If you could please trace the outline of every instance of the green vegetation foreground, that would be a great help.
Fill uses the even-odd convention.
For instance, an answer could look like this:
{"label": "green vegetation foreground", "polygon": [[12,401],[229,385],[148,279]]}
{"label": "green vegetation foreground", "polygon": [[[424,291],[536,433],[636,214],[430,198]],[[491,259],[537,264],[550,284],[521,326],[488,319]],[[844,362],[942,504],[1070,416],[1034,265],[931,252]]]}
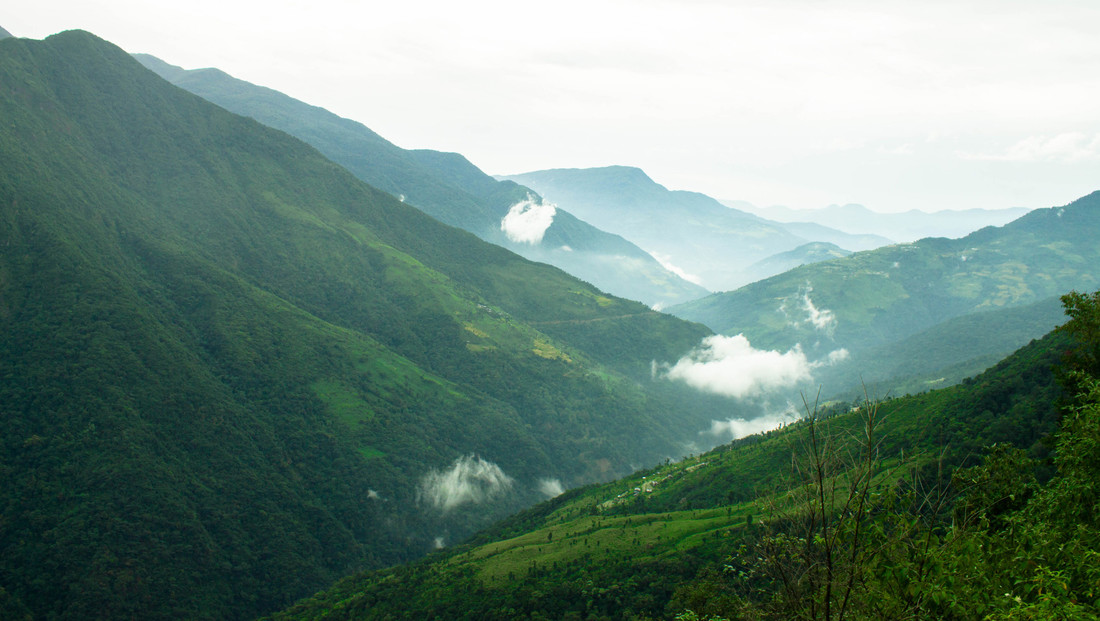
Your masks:
{"label": "green vegetation foreground", "polygon": [[616,483],[575,490],[503,522],[466,544],[413,565],[355,576],[273,618],[278,619],[879,619],[1093,619],[1100,611],[1100,348],[1100,294],[1063,296],[1069,322],[963,386],[876,404],[834,407],[786,429],[746,439],[701,456],[642,472]]}

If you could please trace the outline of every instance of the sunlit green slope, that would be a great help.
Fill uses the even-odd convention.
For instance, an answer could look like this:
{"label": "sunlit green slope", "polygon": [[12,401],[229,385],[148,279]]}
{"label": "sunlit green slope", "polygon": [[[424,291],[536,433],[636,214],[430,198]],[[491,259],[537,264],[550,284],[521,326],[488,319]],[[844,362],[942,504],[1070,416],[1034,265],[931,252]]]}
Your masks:
{"label": "sunlit green slope", "polygon": [[[273,617],[277,619],[418,619],[598,618],[603,619],[670,618],[685,608],[689,591],[698,580],[731,581],[722,571],[741,545],[756,536],[759,528],[772,522],[779,497],[771,493],[790,487],[793,459],[806,448],[807,425],[798,423],[764,435],[750,437],[702,455],[643,471],[618,481],[571,491],[497,524],[466,543],[409,566],[353,576]],[[885,402],[878,407],[880,443],[875,455],[883,467],[883,485],[900,472],[923,475],[929,485],[948,480],[954,467],[976,464],[984,446],[999,442],[1022,447],[1038,458],[1050,449],[1041,440],[1055,428],[1060,391],[1053,371],[1068,341],[1063,335],[1052,335],[1027,346],[971,381],[946,389]],[[833,404],[821,425],[832,439],[859,437],[863,416],[848,404]],[[905,467],[889,475],[901,463]]]}

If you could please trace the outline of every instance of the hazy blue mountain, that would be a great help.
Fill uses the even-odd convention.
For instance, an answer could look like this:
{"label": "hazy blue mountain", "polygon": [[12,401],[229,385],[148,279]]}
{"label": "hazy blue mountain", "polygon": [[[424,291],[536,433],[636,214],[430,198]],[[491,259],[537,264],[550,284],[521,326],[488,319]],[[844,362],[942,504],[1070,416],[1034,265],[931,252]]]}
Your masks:
{"label": "hazy blue mountain", "polygon": [[852,252],[828,242],[811,242],[791,250],[775,254],[751,265],[745,270],[751,275],[760,275],[755,279],[760,279],[787,271],[800,266],[847,256]]}
{"label": "hazy blue mountain", "polygon": [[851,251],[857,251],[870,250],[895,243],[894,241],[881,235],[867,234],[853,234],[814,222],[779,222],[782,227],[792,233],[801,237],[821,242],[827,242]]}
{"label": "hazy blue mountain", "polygon": [[541,201],[533,191],[511,182],[496,181],[458,154],[424,150],[405,150],[393,144],[361,124],[294,99],[276,91],[244,82],[216,69],[185,70],[140,53],[135,58],[171,82],[229,110],[250,117],[302,139],[364,181],[390,193],[446,223],[466,230],[488,241],[501,245],[530,259],[554,264],[608,292],[657,307],[700,298],[709,291],[677,276],[645,252],[618,235],[609,234],[559,209],[553,216],[544,210],[545,220],[541,227],[537,221],[516,219],[518,232],[530,231],[533,236],[525,240],[504,230],[503,221],[513,207],[533,199],[528,206],[538,212]]}
{"label": "hazy blue mountain", "polygon": [[684,191],[671,191],[653,181],[640,169],[620,166],[603,168],[545,170],[501,177],[530,187],[551,201],[597,227],[623,236],[657,257],[694,278],[709,290],[731,290],[753,279],[743,271],[750,265],[777,252],[793,249],[809,241],[787,231],[780,225],[728,207],[703,194]]}
{"label": "hazy blue mountain", "polygon": [[854,234],[878,235],[901,242],[907,242],[926,237],[961,237],[987,226],[1001,226],[1026,214],[1029,210],[1024,208],[947,210],[929,212],[914,210],[897,213],[880,213],[857,204],[831,205],[822,209],[812,209],[798,210],[780,206],[766,207],[756,207],[742,201],[727,201],[724,203],[769,219],[781,222],[812,222]]}
{"label": "hazy blue mountain", "polygon": [[[1073,289],[1092,290],[1100,282],[1100,193],[1095,193],[1062,207],[1035,210],[1002,227],[987,227],[960,239],[931,238],[853,254],[848,257],[800,267],[750,285],[670,309],[676,315],[704,323],[722,334],[744,334],[754,346],[785,351],[796,346],[823,365],[821,374],[833,367],[834,389],[857,382],[861,372],[876,375],[895,364],[880,364],[898,344],[950,320],[969,315],[1038,303]],[[975,355],[998,356],[1025,340],[1041,336],[1049,327],[1053,310],[1039,306],[1034,313],[1024,313],[1025,327],[1013,327],[1014,340],[1000,347],[973,352],[957,347],[962,332],[943,331],[945,342],[917,338],[913,351],[922,350],[932,359],[921,363],[921,372],[966,362]],[[968,336],[976,342],[997,343],[1007,315],[994,314],[965,325]],[[848,354],[846,364],[838,359]],[[866,357],[872,351],[882,355]]]}
{"label": "hazy blue mountain", "polygon": [[8,38],[14,36],[5,29],[1,27],[0,28],[0,39],[3,39]]}
{"label": "hazy blue mountain", "polygon": [[409,560],[563,488],[605,479],[672,455],[729,404],[694,397],[687,389],[651,379],[651,360],[675,359],[710,331],[601,291],[551,266],[530,261],[437,220],[362,181],[303,142],[170,85],[117,47],[78,30],[38,41],[11,38],[0,41],[0,86],[0,124],[0,543],[0,611],[28,610],[37,618],[249,618],[284,606],[351,571]]}

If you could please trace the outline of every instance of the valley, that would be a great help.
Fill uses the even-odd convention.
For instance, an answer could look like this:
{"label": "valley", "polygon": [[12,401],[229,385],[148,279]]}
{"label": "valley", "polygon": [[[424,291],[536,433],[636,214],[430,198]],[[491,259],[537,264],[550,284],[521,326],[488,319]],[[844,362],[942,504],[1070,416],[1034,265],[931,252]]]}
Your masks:
{"label": "valley", "polygon": [[459,153],[398,147],[364,125],[214,69],[186,70],[77,29],[34,41],[0,34],[0,469],[0,619],[483,619],[1090,618],[1097,613],[1100,329],[1100,191],[1048,208],[878,214],[852,204],[808,214],[667,189],[634,166],[551,169],[493,178]]}

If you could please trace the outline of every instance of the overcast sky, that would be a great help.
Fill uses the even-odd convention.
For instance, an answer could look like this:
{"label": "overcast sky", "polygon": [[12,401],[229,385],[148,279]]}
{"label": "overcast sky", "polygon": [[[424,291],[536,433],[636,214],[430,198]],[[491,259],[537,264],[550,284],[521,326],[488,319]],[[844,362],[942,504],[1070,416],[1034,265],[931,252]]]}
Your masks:
{"label": "overcast sky", "polygon": [[491,175],[560,167],[636,165],[670,189],[697,190],[718,198],[806,208],[856,201],[877,210],[1059,206],[1100,187],[1100,1],[1075,1],[697,0],[420,1],[293,0],[152,2],[147,0],[22,0],[0,8],[0,25],[17,36],[40,38],[68,28],[86,29],[132,52],[145,52],[186,68],[214,67],[361,122],[402,147],[458,151]]}

